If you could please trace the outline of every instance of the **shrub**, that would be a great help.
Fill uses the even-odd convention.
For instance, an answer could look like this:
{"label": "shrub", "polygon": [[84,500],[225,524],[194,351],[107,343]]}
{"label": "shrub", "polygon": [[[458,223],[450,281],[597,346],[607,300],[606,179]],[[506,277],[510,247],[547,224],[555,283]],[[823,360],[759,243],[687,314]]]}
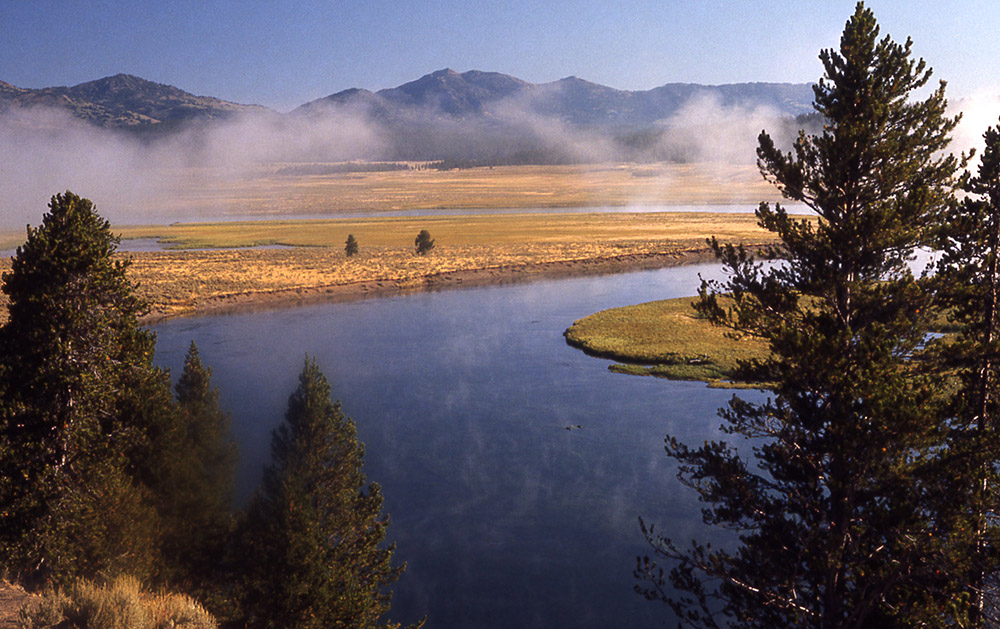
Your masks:
{"label": "shrub", "polygon": [[72,601],[64,594],[56,590],[49,590],[42,594],[42,600],[35,604],[27,604],[18,611],[18,626],[22,629],[42,629],[57,625],[65,619],[65,613]]}
{"label": "shrub", "polygon": [[431,237],[430,233],[426,230],[421,230],[415,239],[416,254],[420,255],[424,255],[434,248],[434,241]]}
{"label": "shrub", "polygon": [[215,619],[199,604],[188,596],[174,593],[152,593],[144,591],[138,579],[130,576],[120,576],[104,586],[85,580],[77,580],[67,593],[52,591],[45,593],[41,602],[21,610],[18,625],[24,629],[38,629],[56,625],[81,629],[164,629],[178,627],[189,629],[213,629],[217,627]]}

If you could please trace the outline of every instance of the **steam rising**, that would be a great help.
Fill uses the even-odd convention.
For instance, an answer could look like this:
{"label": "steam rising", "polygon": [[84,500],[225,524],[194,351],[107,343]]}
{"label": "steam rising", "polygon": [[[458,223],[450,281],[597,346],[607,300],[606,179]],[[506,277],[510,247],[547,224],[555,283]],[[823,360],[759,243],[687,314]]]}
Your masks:
{"label": "steam rising", "polygon": [[[161,222],[201,218],[202,207],[185,207],[174,202],[193,189],[211,190],[213,181],[234,181],[253,176],[262,165],[275,162],[304,161],[342,161],[382,152],[382,140],[377,127],[360,118],[344,115],[307,121],[272,115],[241,116],[221,122],[193,124],[176,132],[154,136],[125,131],[98,128],[79,121],[61,110],[36,107],[10,109],[0,116],[0,180],[0,227],[8,228],[37,223],[52,194],[69,189],[93,200],[104,216],[117,223]],[[225,206],[213,209],[215,218],[226,211]]]}
{"label": "steam rising", "polygon": [[[994,89],[982,91],[970,97],[958,100],[952,103],[950,115],[962,114],[962,119],[953,134],[951,149],[955,154],[962,152],[968,153],[970,149],[976,149],[977,156],[981,152],[984,146],[983,135],[987,128],[998,125],[998,116],[1000,116],[1000,91]],[[978,162],[978,157],[970,164],[974,170]]]}
{"label": "steam rising", "polygon": [[[642,129],[615,124],[614,120],[581,121],[562,119],[550,113],[561,94],[538,92],[529,97],[516,96],[491,103],[475,116],[463,118],[445,114],[440,102],[388,113],[363,102],[324,103],[293,114],[257,113],[208,122],[197,122],[168,132],[101,129],[78,120],[61,110],[41,108],[12,108],[0,113],[0,225],[8,229],[36,223],[52,194],[69,189],[94,200],[103,214],[116,223],[170,222],[177,220],[212,219],[239,212],[213,191],[275,170],[282,164],[376,160],[464,160],[468,163],[530,163],[675,162],[753,165],[759,131],[766,130],[780,146],[789,146],[800,124],[765,107],[748,108],[723,104],[707,92],[690,98],[674,115]],[[982,146],[982,131],[998,122],[1000,95],[985,93],[953,104],[965,114],[951,147],[956,152]]]}

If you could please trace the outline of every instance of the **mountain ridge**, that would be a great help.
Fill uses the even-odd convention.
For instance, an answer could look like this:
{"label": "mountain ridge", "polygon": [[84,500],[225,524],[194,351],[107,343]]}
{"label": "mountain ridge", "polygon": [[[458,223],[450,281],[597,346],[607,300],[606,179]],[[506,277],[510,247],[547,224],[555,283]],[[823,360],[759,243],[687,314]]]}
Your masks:
{"label": "mountain ridge", "polygon": [[693,96],[700,95],[727,106],[751,108],[768,107],[784,117],[811,112],[812,89],[809,84],[752,82],[717,85],[670,83],[644,91],[619,90],[571,76],[545,83],[532,83],[504,73],[471,70],[460,73],[446,67],[395,87],[374,91],[352,87],[308,102],[283,115],[261,105],[236,103],[209,96],[196,96],[177,87],[122,73],[70,86],[57,86],[34,89],[18,87],[0,80],[0,108],[46,106],[67,111],[75,118],[100,127],[115,128],[172,127],[195,121],[212,121],[245,114],[267,114],[292,117],[347,105],[359,108],[380,119],[411,120],[430,117],[463,121],[496,118],[513,109],[575,125],[648,126],[673,115]]}
{"label": "mountain ridge", "polygon": [[22,88],[0,81],[0,110],[14,106],[27,107],[42,106],[65,110],[76,118],[100,127],[121,128],[156,125],[160,124],[169,126],[197,120],[209,120],[225,118],[237,113],[271,111],[259,105],[242,105],[213,97],[197,96],[173,86],[154,82],[129,74],[121,73],[71,86],[56,86],[36,89]]}
{"label": "mountain ridge", "polygon": [[649,90],[619,90],[572,76],[546,83],[532,83],[501,73],[472,70],[462,73],[446,68],[393,88],[388,88],[372,92],[368,90],[344,90],[306,103],[292,111],[293,115],[320,110],[329,105],[359,104],[382,117],[403,118],[417,110],[427,114],[463,120],[494,116],[506,109],[552,118],[577,126],[607,125],[637,128],[647,127],[677,114],[692,97],[702,97],[725,107],[740,107],[746,109],[769,108],[780,116],[796,116],[812,112],[812,84],[754,82],[714,85],[687,83],[668,83]]}
{"label": "mountain ridge", "polygon": [[[677,82],[642,91],[619,90],[571,76],[545,83],[532,83],[503,73],[444,68],[395,87],[373,91],[354,87],[306,103],[288,113],[191,94],[179,88],[122,73],[73,86],[27,89],[0,82],[0,113],[7,111],[0,124],[28,138],[69,126],[86,125],[151,142],[172,138],[187,148],[192,160],[224,159],[235,153],[252,153],[264,161],[323,162],[351,160],[440,162],[449,165],[559,164],[601,161],[679,161],[720,158],[731,153],[752,154],[752,148],[734,146],[734,137],[754,141],[762,126],[775,130],[778,138],[793,137],[800,127],[802,114],[812,111],[812,87],[806,84],[750,83],[713,86]],[[51,108],[69,115],[50,117]]]}

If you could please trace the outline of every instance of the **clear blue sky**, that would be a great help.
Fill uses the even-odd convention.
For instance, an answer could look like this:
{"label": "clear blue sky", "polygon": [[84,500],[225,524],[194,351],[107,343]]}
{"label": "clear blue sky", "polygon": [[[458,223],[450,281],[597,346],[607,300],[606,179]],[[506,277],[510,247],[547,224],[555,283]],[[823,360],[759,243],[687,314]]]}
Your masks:
{"label": "clear blue sky", "polygon": [[[75,84],[122,72],[231,101],[263,104],[282,111],[349,87],[376,89],[392,87],[444,67],[504,72],[532,82],[546,82],[572,75],[621,89],[647,89],[670,82],[723,83],[751,81],[813,82],[821,75],[818,49],[836,46],[842,27],[854,8],[855,0],[592,0],[564,1],[494,0],[160,0],[0,0],[0,80],[29,88]],[[935,76],[949,81],[949,96],[968,96],[1000,85],[1000,1],[869,0],[883,31],[901,42],[911,35],[916,55],[924,57],[935,70]]]}

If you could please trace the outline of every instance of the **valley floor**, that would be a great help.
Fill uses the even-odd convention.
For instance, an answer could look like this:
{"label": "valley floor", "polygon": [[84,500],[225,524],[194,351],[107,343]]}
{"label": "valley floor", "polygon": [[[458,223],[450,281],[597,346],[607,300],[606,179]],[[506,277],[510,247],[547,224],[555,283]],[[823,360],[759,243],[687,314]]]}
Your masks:
{"label": "valley floor", "polygon": [[[752,245],[767,242],[770,236],[758,227],[754,215],[692,212],[578,213],[395,217],[175,225],[121,228],[125,238],[154,238],[183,248],[120,254],[132,257],[131,275],[152,307],[147,322],[171,317],[297,304],[309,301],[357,299],[373,295],[586,274],[613,273],[710,259],[706,237]],[[416,233],[428,228],[437,245],[428,255],[415,255],[413,243]],[[343,246],[349,233],[360,243],[360,254],[347,258]],[[0,261],[0,269],[9,268],[10,258]]]}
{"label": "valley floor", "polygon": [[[133,254],[133,272],[142,293],[154,306],[150,317],[157,318],[322,300],[363,298],[375,294],[600,273],[666,266],[710,258],[705,238],[717,236],[720,240],[759,244],[770,239],[750,214],[672,213],[562,214],[490,215],[276,221],[195,226],[177,225],[130,235],[164,238],[188,247],[226,246],[239,248],[164,251]],[[415,255],[413,241],[420,229],[429,229],[436,246],[428,255]],[[343,244],[350,233],[360,242],[360,254],[347,258]],[[283,245],[278,249],[251,249],[255,245]]]}

